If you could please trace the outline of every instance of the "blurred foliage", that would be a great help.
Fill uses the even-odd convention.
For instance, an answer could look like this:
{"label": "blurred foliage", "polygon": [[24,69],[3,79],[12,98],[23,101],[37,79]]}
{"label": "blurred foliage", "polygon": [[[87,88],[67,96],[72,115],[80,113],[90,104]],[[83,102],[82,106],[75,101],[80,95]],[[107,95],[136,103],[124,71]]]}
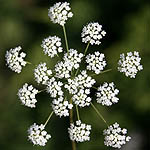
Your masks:
{"label": "blurred foliage", "polygon": [[[131,145],[133,140],[136,144],[128,148],[128,145],[124,146],[124,149],[131,150],[148,150],[150,147],[149,143],[150,131],[149,127],[150,123],[150,63],[149,59],[150,55],[150,47],[149,43],[150,37],[150,2],[147,0],[97,0],[93,1],[89,0],[70,0],[71,5],[74,17],[68,21],[66,25],[69,42],[69,47],[77,49],[82,52],[83,52],[86,45],[82,43],[80,35],[82,29],[88,22],[97,21],[102,24],[107,33],[107,35],[100,46],[90,46],[88,53],[98,50],[104,53],[106,57],[108,65],[107,68],[112,68],[112,71],[96,77],[98,85],[106,81],[110,82],[114,81],[120,91],[119,97],[120,99],[119,103],[108,108],[100,105],[96,105],[99,110],[110,124],[116,121],[119,122],[122,127],[127,127],[132,138]],[[0,145],[2,150],[43,150],[43,148],[33,146],[27,139],[27,128],[34,122],[43,123],[51,110],[50,103],[51,100],[47,94],[42,93],[38,95],[38,103],[36,108],[32,110],[21,105],[16,94],[19,88],[26,82],[31,83],[36,87],[42,89],[42,87],[39,87],[34,80],[33,71],[35,65],[29,65],[24,68],[21,74],[17,74],[8,69],[5,64],[5,51],[22,44],[23,49],[27,54],[26,59],[36,65],[40,62],[46,61],[49,65],[51,69],[56,62],[57,58],[51,59],[43,54],[42,49],[40,46],[43,39],[49,35],[57,35],[61,37],[64,43],[62,28],[58,25],[51,23],[47,15],[48,8],[58,1],[51,0],[0,0],[0,93]],[[92,130],[91,141],[76,145],[78,150],[107,150],[110,148],[103,146],[103,139],[102,132],[105,127],[105,125],[98,117],[91,107],[80,110],[80,114],[83,121],[92,125]],[[68,118],[59,119],[58,117],[53,116],[46,129],[52,136],[52,138],[44,149],[47,150],[49,149],[56,150],[60,149],[67,150],[71,150],[71,144],[68,137],[67,128],[69,126],[69,122]],[[142,63],[145,69],[139,73],[135,79],[129,79],[116,70],[120,53],[126,52],[135,50],[139,51],[142,58]],[[135,133],[140,134],[140,140],[134,137]],[[139,140],[142,141],[140,146],[135,147]]]}

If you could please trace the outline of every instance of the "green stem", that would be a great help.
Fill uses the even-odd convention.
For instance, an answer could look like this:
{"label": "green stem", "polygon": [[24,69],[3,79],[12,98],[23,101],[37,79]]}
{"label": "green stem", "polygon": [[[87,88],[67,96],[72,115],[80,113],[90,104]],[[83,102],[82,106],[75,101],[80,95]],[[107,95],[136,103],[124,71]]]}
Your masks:
{"label": "green stem", "polygon": [[45,127],[52,116],[53,114],[53,110],[48,117],[48,118],[45,123],[44,125]]}
{"label": "green stem", "polygon": [[68,43],[66,32],[65,26],[63,24],[63,29],[65,41],[67,53],[69,52]]}
{"label": "green stem", "polygon": [[37,92],[40,93],[44,91],[46,91],[46,89],[44,89]]}
{"label": "green stem", "polygon": [[103,71],[98,74],[92,74],[90,75],[91,77],[94,76],[108,72],[112,70],[113,69],[108,69]]}
{"label": "green stem", "polygon": [[97,109],[93,104],[91,101],[91,105],[98,115],[104,122],[108,127],[109,127],[109,126],[104,118]]}
{"label": "green stem", "polygon": [[[69,114],[70,112],[70,123],[73,123],[73,109],[70,109]],[[75,141],[71,141],[72,145],[72,150],[76,150],[76,145]],[[70,104],[72,104],[72,97],[70,100]]]}
{"label": "green stem", "polygon": [[76,104],[76,108],[77,116],[78,120],[80,120],[78,107]]}
{"label": "green stem", "polygon": [[92,88],[98,90],[98,88],[93,86],[92,87]]}
{"label": "green stem", "polygon": [[75,78],[78,73],[79,69],[79,68],[78,68],[75,73]]}
{"label": "green stem", "polygon": [[90,43],[89,41],[84,52],[84,55],[86,55],[86,53],[90,44]]}
{"label": "green stem", "polygon": [[32,65],[32,63],[27,61],[25,61],[26,63]]}

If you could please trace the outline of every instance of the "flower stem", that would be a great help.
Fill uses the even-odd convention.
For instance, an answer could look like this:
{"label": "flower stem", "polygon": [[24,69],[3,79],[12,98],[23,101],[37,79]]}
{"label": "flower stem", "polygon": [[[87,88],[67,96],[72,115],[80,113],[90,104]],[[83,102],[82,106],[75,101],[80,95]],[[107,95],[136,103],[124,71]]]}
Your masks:
{"label": "flower stem", "polygon": [[44,89],[37,92],[40,93],[44,91],[46,91],[46,89]]}
{"label": "flower stem", "polygon": [[76,104],[76,108],[77,116],[78,120],[80,120],[78,107]]}
{"label": "flower stem", "polygon": [[85,56],[88,49],[90,43],[89,41],[84,52],[84,54]]}
{"label": "flower stem", "polygon": [[65,26],[63,24],[63,30],[65,41],[67,53],[69,52],[68,43],[66,32]]}
{"label": "flower stem", "polygon": [[48,117],[44,125],[45,127],[52,116],[53,114],[53,110]]}
{"label": "flower stem", "polygon": [[98,88],[93,86],[92,87],[92,88],[98,90]]}
{"label": "flower stem", "polygon": [[25,60],[26,63],[31,65],[33,63],[26,61]]}
{"label": "flower stem", "polygon": [[91,101],[91,105],[98,115],[104,122],[108,127],[109,127],[109,126],[104,118],[97,109]]}
{"label": "flower stem", "polygon": [[[73,123],[73,109],[70,109],[69,114],[70,112],[70,123]],[[76,150],[76,145],[75,141],[71,141],[72,145],[72,150]],[[72,104],[72,97],[70,100],[70,104]]]}
{"label": "flower stem", "polygon": [[113,69],[108,69],[103,71],[98,74],[92,74],[90,75],[91,77],[94,76],[108,72],[112,70]]}

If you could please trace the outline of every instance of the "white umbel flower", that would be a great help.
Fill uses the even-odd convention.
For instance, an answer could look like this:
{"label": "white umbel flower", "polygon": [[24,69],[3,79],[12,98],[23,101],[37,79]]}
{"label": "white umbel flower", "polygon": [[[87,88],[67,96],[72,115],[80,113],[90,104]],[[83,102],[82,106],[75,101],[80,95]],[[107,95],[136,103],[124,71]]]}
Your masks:
{"label": "white umbel flower", "polygon": [[51,135],[47,133],[48,132],[44,130],[45,126],[43,124],[39,125],[38,126],[35,122],[33,125],[32,124],[28,130],[28,138],[34,145],[45,146],[47,142],[51,137]]}
{"label": "white umbel flower", "polygon": [[90,23],[85,26],[84,27],[81,34],[82,40],[82,42],[86,43],[90,43],[91,45],[95,44],[98,45],[102,42],[100,40],[105,36],[106,32],[103,30],[102,29],[102,25],[98,24],[100,23],[94,22],[96,23]]}
{"label": "white umbel flower", "polygon": [[139,55],[139,52],[133,51],[135,52],[128,52],[126,56],[125,55],[123,52],[120,56],[120,59],[118,63],[118,71],[122,72],[126,75],[125,76],[132,78],[136,78],[135,77],[138,71],[140,71],[144,68],[143,67],[140,63],[141,59]]}
{"label": "white umbel flower", "polygon": [[80,74],[76,77],[73,79],[68,79],[68,83],[66,85],[65,83],[65,88],[68,89],[70,94],[75,94],[79,91],[77,90],[80,89],[91,88],[95,83],[96,82],[95,79],[94,79],[87,74],[86,70],[81,71],[81,74]]}
{"label": "white umbel flower", "polygon": [[59,81],[55,81],[57,80],[53,77],[50,79],[49,80],[47,83],[47,91],[50,95],[50,96],[54,98],[58,96],[63,96],[63,92],[61,87],[63,86],[63,83]]}
{"label": "white umbel flower", "polygon": [[59,97],[58,99],[54,99],[52,102],[52,107],[55,114],[60,117],[65,116],[63,117],[69,116],[69,110],[72,109],[73,105],[71,104],[66,100],[65,101],[63,97]]}
{"label": "white umbel flower", "polygon": [[11,50],[7,51],[5,56],[6,60],[6,65],[8,65],[8,66],[11,70],[15,72],[20,73],[22,69],[23,68],[21,67],[26,65],[26,61],[24,61],[24,59],[26,55],[24,52],[21,52],[20,54],[21,48],[22,50],[21,46],[19,46],[13,49],[9,49]]}
{"label": "white umbel flower", "polygon": [[80,53],[78,54],[77,50],[73,49],[69,49],[68,53],[64,54],[64,58],[63,58],[65,62],[67,62],[71,69],[74,68],[75,69],[79,68],[79,63],[81,62],[83,55],[84,54]]}
{"label": "white umbel flower", "polygon": [[54,5],[55,6],[50,7],[48,14],[48,15],[53,23],[56,23],[61,25],[62,26],[65,24],[69,17],[70,19],[73,15],[73,13],[71,11],[70,4],[66,2],[59,2]]}
{"label": "white umbel flower", "polygon": [[61,78],[69,78],[71,73],[72,69],[78,69],[79,67],[79,63],[80,63],[83,56],[83,54],[81,53],[78,54],[77,50],[71,49],[69,49],[68,53],[64,54],[63,61],[60,62],[55,65],[55,67],[56,77]]}
{"label": "white umbel flower", "polygon": [[59,78],[69,78],[70,76],[70,72],[72,68],[71,66],[70,68],[70,64],[69,66],[68,62],[67,62],[62,61],[58,62],[55,66],[56,77]]}
{"label": "white umbel flower", "polygon": [[104,140],[104,144],[107,146],[110,146],[114,148],[121,148],[122,145],[126,144],[126,142],[128,142],[131,138],[131,137],[126,135],[127,133],[127,129],[122,129],[120,128],[118,123],[114,123],[114,124],[109,126],[107,130],[106,128],[103,132],[103,133],[105,136]]}
{"label": "white umbel flower", "polygon": [[43,48],[44,53],[51,57],[51,58],[58,54],[58,51],[59,53],[63,51],[63,48],[60,46],[62,45],[61,40],[59,37],[55,36],[49,36],[49,37],[43,40],[42,43],[41,47]]}
{"label": "white umbel flower", "polygon": [[41,63],[34,69],[34,73],[35,79],[37,83],[42,83],[40,84],[46,85],[48,80],[50,79],[48,78],[52,75],[52,71],[51,70],[47,68],[46,63]]}
{"label": "white umbel flower", "polygon": [[81,120],[77,120],[79,121],[76,121],[76,125],[75,126],[72,122],[69,129],[68,127],[69,137],[70,135],[70,140],[78,142],[82,142],[89,141],[90,139],[90,135],[91,125],[87,125],[83,123],[81,123]]}
{"label": "white umbel flower", "polygon": [[88,63],[87,68],[89,70],[93,71],[97,74],[98,74],[103,70],[106,65],[106,61],[104,60],[105,58],[104,54],[101,53],[97,51],[98,52],[93,53],[95,54],[90,54],[86,56],[86,62]]}
{"label": "white umbel flower", "polygon": [[21,100],[22,104],[28,107],[34,108],[35,106],[36,108],[35,104],[37,101],[35,97],[35,96],[38,92],[39,91],[32,86],[33,85],[27,85],[29,84],[25,83],[22,88],[19,89],[18,92],[19,99]]}
{"label": "white umbel flower", "polygon": [[97,95],[97,103],[101,103],[103,105],[110,106],[114,103],[117,103],[119,100],[120,99],[115,96],[118,95],[119,91],[119,90],[115,88],[115,86],[113,82],[109,83],[107,83],[105,82],[104,84],[99,87],[98,86],[98,91],[96,95]]}
{"label": "white umbel flower", "polygon": [[75,104],[81,107],[89,106],[91,101],[91,98],[87,96],[89,95],[87,94],[90,94],[90,90],[89,89],[85,89],[84,91],[84,89],[80,89],[77,94],[73,95],[72,99]]}

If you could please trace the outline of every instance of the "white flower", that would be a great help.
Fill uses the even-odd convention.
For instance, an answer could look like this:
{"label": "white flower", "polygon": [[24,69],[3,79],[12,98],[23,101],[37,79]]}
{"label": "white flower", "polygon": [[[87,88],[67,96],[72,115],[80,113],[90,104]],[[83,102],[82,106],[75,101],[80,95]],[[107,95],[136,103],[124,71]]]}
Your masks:
{"label": "white flower", "polygon": [[121,148],[122,145],[127,144],[125,143],[131,139],[131,138],[130,136],[126,136],[127,132],[127,129],[122,129],[120,128],[118,123],[116,123],[108,127],[108,129],[105,129],[103,132],[103,133],[105,136],[104,141],[105,139],[104,143],[106,146],[110,146],[114,148]]}
{"label": "white flower", "polygon": [[73,15],[73,13],[71,11],[70,4],[66,2],[59,2],[54,5],[55,6],[50,7],[48,14],[48,15],[53,23],[57,23],[61,25],[62,26],[65,24],[69,17],[70,19]]}
{"label": "white flower", "polygon": [[68,63],[71,69],[74,68],[75,69],[79,68],[79,63],[80,63],[83,56],[83,54],[81,53],[78,54],[77,50],[73,49],[69,49],[68,53],[64,54],[64,56],[63,60]]}
{"label": "white flower", "polygon": [[126,75],[125,76],[132,78],[136,78],[135,77],[138,71],[142,70],[143,68],[143,67],[140,63],[141,59],[139,55],[139,52],[133,51],[135,52],[128,52],[126,56],[125,55],[124,53],[120,55],[120,59],[118,63],[118,71],[122,72]]}
{"label": "white flower", "polygon": [[51,70],[47,68],[46,63],[41,63],[34,69],[34,73],[35,79],[37,83],[41,83],[45,85],[46,85],[48,80],[49,80],[49,76],[53,75],[52,74],[52,71]]}
{"label": "white flower", "polygon": [[84,27],[81,34],[82,40],[82,42],[87,43],[89,42],[92,46],[94,44],[98,45],[102,42],[99,41],[103,38],[103,35],[104,37],[106,33],[103,29],[102,31],[102,25],[98,25],[100,24],[96,22],[97,23],[90,23],[85,26]]}
{"label": "white flower", "polygon": [[53,76],[52,78],[48,80],[47,85],[47,91],[50,95],[50,96],[54,98],[58,96],[63,96],[63,92],[61,87],[63,86],[63,83],[59,81],[57,82],[55,78]]}
{"label": "white flower", "polygon": [[55,66],[56,77],[59,78],[69,78],[70,76],[70,70],[73,69],[69,66],[68,62],[65,62],[62,61],[58,62]]}
{"label": "white flower", "polygon": [[75,104],[81,107],[89,106],[91,101],[91,98],[86,95],[90,94],[90,90],[89,89],[85,89],[84,91],[84,89],[80,89],[77,93],[78,94],[73,95],[72,99]]}
{"label": "white flower", "polygon": [[49,135],[44,129],[45,127],[43,124],[39,125],[38,126],[35,122],[33,125],[32,124],[28,130],[28,138],[34,145],[45,146],[47,142],[51,137],[50,133]]}
{"label": "white flower", "polygon": [[35,97],[35,96],[38,92],[39,91],[32,86],[33,85],[27,85],[29,84],[25,83],[22,88],[19,89],[18,92],[19,99],[21,100],[22,104],[28,107],[34,108],[35,106],[35,104],[37,101]]}
{"label": "white flower", "polygon": [[103,59],[105,58],[104,54],[100,53],[98,51],[93,54],[90,54],[86,56],[86,62],[88,63],[87,68],[88,70],[92,70],[93,71],[97,74],[98,74],[103,70],[106,65],[106,61]]}
{"label": "white flower", "polygon": [[55,36],[49,36],[49,37],[43,40],[42,43],[41,47],[43,48],[44,53],[51,57],[51,58],[55,56],[59,51],[59,53],[63,51],[63,48],[61,46],[62,42],[61,44],[61,39],[59,37]]}
{"label": "white flower", "polygon": [[63,97],[59,97],[58,99],[54,99],[52,102],[52,106],[53,110],[57,116],[61,117],[64,116],[64,117],[69,116],[69,109],[72,109],[73,105],[68,102],[68,101],[63,99]]}
{"label": "white flower", "polygon": [[61,78],[69,78],[71,73],[72,69],[76,69],[79,68],[79,63],[80,63],[83,56],[83,54],[81,53],[77,54],[79,53],[75,50],[73,49],[71,49],[67,52],[69,53],[64,54],[64,56],[63,61],[60,62],[55,65],[55,67],[56,77]]}
{"label": "white flower", "polygon": [[96,80],[91,78],[93,77],[88,76],[87,72],[85,71],[87,70],[85,70],[81,71],[81,74],[80,74],[76,77],[73,79],[68,79],[68,83],[66,85],[65,83],[65,88],[68,89],[69,93],[71,94],[75,94],[79,91],[78,90],[87,88],[91,88],[96,81],[94,81]]}
{"label": "white flower", "polygon": [[115,96],[118,95],[119,91],[118,89],[115,89],[115,86],[113,82],[109,83],[105,83],[98,88],[98,91],[96,95],[97,95],[97,103],[101,103],[103,105],[110,106],[114,103],[117,103],[119,100],[120,99]]}
{"label": "white flower", "polygon": [[87,125],[83,123],[82,124],[80,120],[78,120],[77,122],[76,120],[76,124],[75,126],[72,122],[69,129],[68,127],[68,129],[69,135],[71,140],[73,141],[80,142],[89,141],[90,139],[90,135],[91,125]]}
{"label": "white flower", "polygon": [[20,54],[21,48],[22,50],[21,46],[19,46],[13,49],[9,49],[11,50],[7,51],[5,56],[6,58],[6,65],[8,65],[8,66],[11,70],[16,72],[19,73],[20,73],[22,69],[23,68],[21,67],[26,65],[26,61],[24,61],[24,59],[26,55],[24,52],[21,52]]}

